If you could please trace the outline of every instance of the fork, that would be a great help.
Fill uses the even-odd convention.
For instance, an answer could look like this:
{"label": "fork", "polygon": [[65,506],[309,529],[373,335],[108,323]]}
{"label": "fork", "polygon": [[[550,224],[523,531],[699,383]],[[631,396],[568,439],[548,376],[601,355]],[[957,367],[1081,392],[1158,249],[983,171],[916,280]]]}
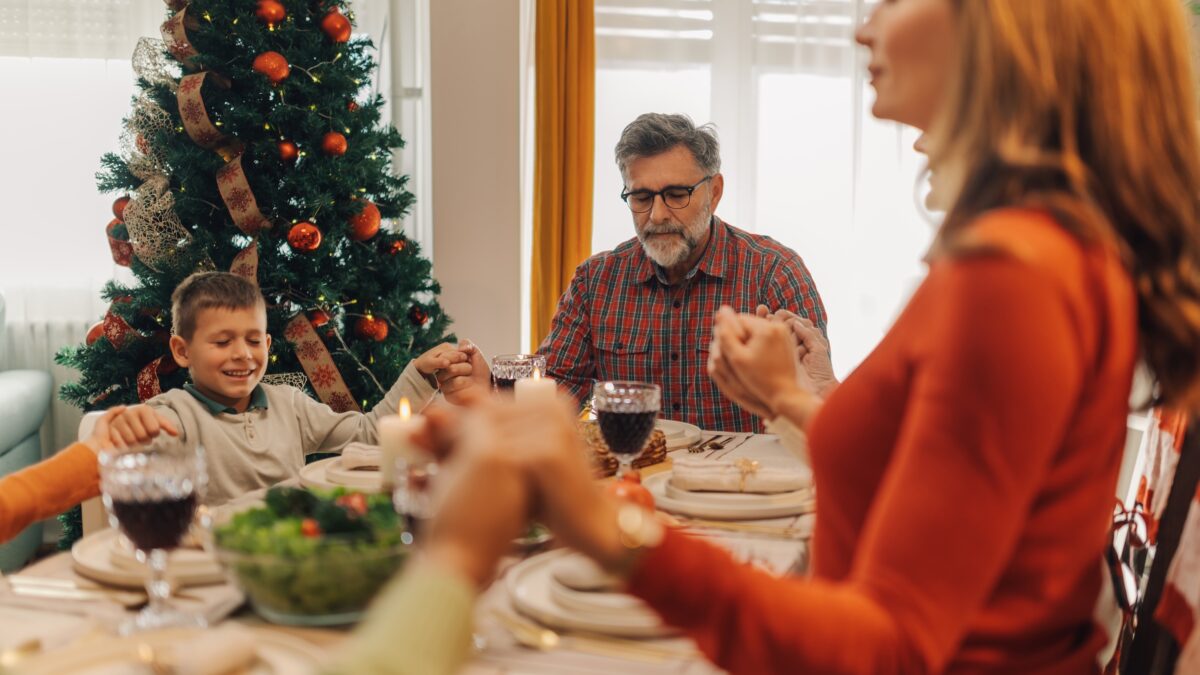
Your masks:
{"label": "fork", "polygon": [[719,442],[723,442],[726,443],[734,437],[731,436],[716,435],[708,440],[688,449],[689,453],[694,454],[707,451],[716,448],[723,448],[725,445],[715,445]]}

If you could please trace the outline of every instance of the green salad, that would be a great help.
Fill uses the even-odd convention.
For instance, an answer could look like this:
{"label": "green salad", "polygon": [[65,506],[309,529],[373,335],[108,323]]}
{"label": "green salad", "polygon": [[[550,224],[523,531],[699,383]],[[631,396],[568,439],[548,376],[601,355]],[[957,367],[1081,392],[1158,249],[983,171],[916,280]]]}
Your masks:
{"label": "green salad", "polygon": [[330,491],[314,491],[297,488],[273,488],[266,494],[266,505],[240,513],[214,532],[224,563],[229,566],[257,610],[268,620],[285,623],[343,623],[355,620],[373,596],[401,567],[407,555],[407,534],[387,495],[366,495],[341,488]]}

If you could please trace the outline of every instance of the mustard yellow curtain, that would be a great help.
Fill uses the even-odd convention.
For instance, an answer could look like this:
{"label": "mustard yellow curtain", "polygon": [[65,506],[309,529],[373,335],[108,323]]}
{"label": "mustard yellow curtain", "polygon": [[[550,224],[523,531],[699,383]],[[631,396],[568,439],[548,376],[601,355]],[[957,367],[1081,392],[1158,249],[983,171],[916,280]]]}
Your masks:
{"label": "mustard yellow curtain", "polygon": [[532,294],[532,347],[536,348],[547,334],[559,298],[569,284],[576,266],[590,255],[592,234],[595,86],[594,0],[537,0],[535,33],[536,85],[535,151],[531,290]]}

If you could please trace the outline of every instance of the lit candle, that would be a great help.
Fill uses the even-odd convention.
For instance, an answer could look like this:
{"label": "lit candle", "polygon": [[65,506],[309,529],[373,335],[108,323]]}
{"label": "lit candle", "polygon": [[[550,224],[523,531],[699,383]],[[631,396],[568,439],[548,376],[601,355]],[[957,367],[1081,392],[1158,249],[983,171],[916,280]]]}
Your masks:
{"label": "lit candle", "polygon": [[411,440],[412,435],[418,428],[421,418],[413,418],[408,398],[401,398],[397,415],[389,415],[379,419],[379,439],[381,451],[381,474],[383,490],[389,492],[394,489],[396,482],[396,463],[399,458],[410,460],[418,454],[418,450]]}
{"label": "lit candle", "polygon": [[530,402],[553,401],[556,394],[556,387],[555,380],[548,378],[543,378],[539,369],[534,367],[532,377],[516,380],[514,393],[517,401]]}

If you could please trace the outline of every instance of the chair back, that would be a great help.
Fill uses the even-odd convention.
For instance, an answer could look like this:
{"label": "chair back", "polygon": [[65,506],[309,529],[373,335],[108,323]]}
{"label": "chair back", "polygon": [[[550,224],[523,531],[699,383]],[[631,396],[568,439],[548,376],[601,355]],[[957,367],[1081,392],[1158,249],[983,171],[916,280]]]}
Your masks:
{"label": "chair back", "polygon": [[[81,503],[83,537],[107,528],[110,526],[101,498],[96,497]],[[99,411],[87,412],[82,418],[79,427],[78,439],[83,440],[90,435],[97,421],[104,413]]]}

